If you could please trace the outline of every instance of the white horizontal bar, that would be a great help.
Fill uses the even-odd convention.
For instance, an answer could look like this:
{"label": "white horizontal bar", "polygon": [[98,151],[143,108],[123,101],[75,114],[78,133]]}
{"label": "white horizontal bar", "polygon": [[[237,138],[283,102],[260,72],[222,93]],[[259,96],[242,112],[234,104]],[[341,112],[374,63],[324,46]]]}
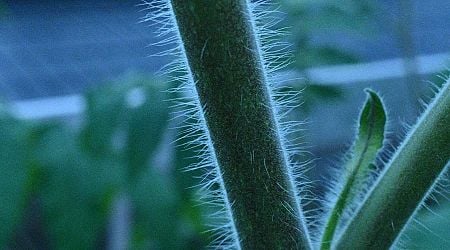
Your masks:
{"label": "white horizontal bar", "polygon": [[[404,59],[400,58],[393,59],[385,60],[380,61],[350,65],[345,65],[327,66],[308,69],[306,71],[306,75],[313,81],[326,84],[345,84],[359,82],[377,81],[397,78],[401,78],[405,76],[405,67]],[[447,68],[450,66],[450,53],[442,53],[438,54],[417,56],[416,61],[418,68],[418,74],[422,75],[435,73]]]}
{"label": "white horizontal bar", "polygon": [[[359,64],[349,65],[326,66],[308,69],[306,70],[306,74],[312,80],[319,83],[328,84],[346,84],[360,82],[376,81],[390,79],[405,77],[404,61],[400,58],[386,60]],[[85,103],[84,98],[80,95],[71,95],[67,96],[18,101],[11,104],[13,113],[17,118],[24,119],[44,119],[58,117],[78,115],[84,111],[85,107]],[[426,55],[416,57],[419,74],[430,74],[438,72],[449,67],[450,53],[440,53],[442,54]],[[294,78],[299,76],[294,72],[284,72],[279,74],[280,79],[287,76],[290,78]]]}
{"label": "white horizontal bar", "polygon": [[84,111],[85,107],[85,102],[84,98],[80,95],[67,95],[69,96],[53,97],[36,99],[14,102],[11,104],[12,114],[16,117],[20,119],[42,119],[58,117],[71,116],[78,115]]}

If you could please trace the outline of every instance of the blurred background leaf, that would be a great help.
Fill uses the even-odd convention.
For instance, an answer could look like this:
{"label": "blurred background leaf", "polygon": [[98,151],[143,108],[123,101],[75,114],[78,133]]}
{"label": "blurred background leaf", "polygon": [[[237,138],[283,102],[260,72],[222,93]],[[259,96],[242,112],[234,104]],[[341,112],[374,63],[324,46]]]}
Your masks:
{"label": "blurred background leaf", "polygon": [[[25,247],[40,243],[40,239],[24,239],[37,230],[45,232],[50,249],[97,249],[106,247],[109,220],[116,200],[123,192],[131,199],[132,222],[132,240],[128,245],[134,249],[199,249],[206,243],[204,237],[200,235],[201,226],[199,208],[194,206],[192,189],[186,189],[193,184],[190,173],[178,172],[179,165],[187,155],[174,154],[175,161],[155,160],[156,151],[161,149],[161,145],[171,143],[164,136],[168,132],[169,112],[169,103],[165,85],[159,80],[134,74],[89,92],[86,96],[86,111],[79,129],[69,127],[62,123],[54,122],[42,122],[29,124],[9,117],[4,107],[0,115],[0,135],[4,142],[0,146],[2,177],[0,183],[3,193],[0,216],[2,220],[1,235],[2,245],[14,237],[14,241],[9,244],[13,247]],[[33,221],[35,216],[43,218],[41,228],[23,228],[16,232],[19,224],[22,220]],[[30,206],[41,213],[24,214],[24,210]]]}
{"label": "blurred background leaf", "polygon": [[130,177],[134,178],[142,172],[142,167],[148,165],[150,159],[154,154],[168,126],[169,112],[168,96],[166,87],[162,84],[155,82],[149,84],[146,82],[138,79],[138,84],[128,91],[127,95],[129,104],[133,108],[130,112],[130,119],[127,130],[128,136],[126,146],[126,155],[129,167]]}
{"label": "blurred background leaf", "polygon": [[2,1],[0,1],[0,20],[6,13],[6,7],[4,2]]}
{"label": "blurred background leaf", "polygon": [[46,227],[50,235],[51,246],[57,249],[94,249],[97,245],[107,219],[108,211],[114,193],[117,189],[121,179],[120,164],[113,158],[93,158],[82,151],[76,136],[64,128],[55,128],[44,135],[41,139],[37,154],[41,165],[44,170],[44,176],[45,182],[42,186],[39,196],[42,201],[43,215],[45,217]]}
{"label": "blurred background leaf", "polygon": [[289,39],[294,46],[295,62],[294,67],[301,70],[309,67],[321,65],[341,63],[354,63],[358,61],[358,56],[344,49],[339,47],[335,44],[331,45],[323,42],[319,43],[316,40],[317,36],[332,33],[348,33],[365,35],[372,34],[374,30],[370,25],[370,20],[374,18],[374,11],[375,7],[371,2],[366,0],[362,1],[347,0],[343,1],[331,0],[333,1],[316,1],[304,0],[300,1],[294,0],[278,0],[282,6],[282,10],[287,13],[286,21],[292,34]]}
{"label": "blurred background leaf", "polygon": [[21,221],[28,194],[27,191],[27,182],[30,174],[27,170],[27,160],[24,156],[26,155],[27,148],[25,143],[28,132],[28,126],[17,121],[4,113],[0,115],[0,136],[1,140],[0,147],[0,222],[0,244],[3,245],[8,241],[15,231]]}

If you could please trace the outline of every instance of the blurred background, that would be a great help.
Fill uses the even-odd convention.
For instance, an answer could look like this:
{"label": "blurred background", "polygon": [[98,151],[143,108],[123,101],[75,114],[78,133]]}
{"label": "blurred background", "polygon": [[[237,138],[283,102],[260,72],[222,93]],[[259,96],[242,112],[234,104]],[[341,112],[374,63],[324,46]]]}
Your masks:
{"label": "blurred background", "polygon": [[[156,41],[155,26],[140,22],[146,13],[138,0],[129,1],[109,0],[48,1],[0,0],[0,249],[203,249],[212,237],[204,225],[208,223],[207,208],[196,203],[196,173],[182,171],[191,163],[194,152],[179,147],[185,139],[177,140],[180,131],[176,129],[180,121],[173,119],[171,103],[165,100],[176,97],[165,91],[171,87],[164,78],[155,73],[172,58],[148,57],[162,49],[148,45]],[[276,0],[284,14],[280,27],[289,27],[290,35],[283,38],[291,43],[295,62],[281,72],[278,76],[299,79],[289,84],[292,89],[302,91],[301,100],[304,104],[292,113],[292,119],[306,120],[305,131],[299,131],[307,144],[310,153],[300,160],[313,160],[313,167],[309,174],[317,195],[322,195],[327,169],[338,167],[339,159],[352,142],[358,114],[365,97],[363,88],[372,87],[383,96],[389,112],[389,140],[395,146],[403,134],[405,125],[414,121],[421,109],[420,100],[428,100],[431,95],[430,82],[441,85],[450,65],[450,3],[440,0],[323,0]],[[410,228],[409,249],[443,249],[450,246],[450,220],[419,213],[427,230]],[[433,211],[448,215],[450,207],[445,201]]]}

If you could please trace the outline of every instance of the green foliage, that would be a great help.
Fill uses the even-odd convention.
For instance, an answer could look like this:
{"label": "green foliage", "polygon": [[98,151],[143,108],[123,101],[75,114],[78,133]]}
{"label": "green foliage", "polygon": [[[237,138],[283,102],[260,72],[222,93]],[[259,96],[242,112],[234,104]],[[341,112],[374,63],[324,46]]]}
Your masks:
{"label": "green foliage", "polygon": [[[188,188],[196,183],[190,174],[183,171],[196,153],[192,149],[186,150],[177,148],[171,170],[159,171],[152,166],[151,157],[167,127],[168,102],[162,102],[166,94],[154,81],[136,77],[107,86],[90,93],[84,122],[81,131],[70,129],[58,123],[50,122],[29,123],[13,119],[2,107],[0,114],[0,155],[2,160],[0,167],[2,174],[0,180],[1,195],[0,214],[0,239],[3,245],[15,238],[19,243],[22,239],[19,225],[30,218],[23,212],[30,207],[31,200],[39,199],[39,212],[43,219],[43,230],[49,235],[50,248],[65,249],[95,249],[102,245],[101,240],[106,234],[112,203],[119,193],[124,191],[128,192],[133,205],[132,240],[131,249],[197,249],[205,244],[207,235],[199,236],[199,232],[205,231],[201,214],[203,209],[193,202],[194,195]],[[353,153],[346,165],[349,170],[347,176],[353,175],[356,180],[365,180],[376,153],[382,144],[384,126],[386,118],[380,101],[374,93],[369,91],[369,97],[361,113],[358,137],[353,148]],[[419,212],[416,218],[422,226],[405,228],[407,249],[420,249],[424,247],[443,248],[448,245],[446,237],[448,223],[445,216],[448,212],[447,205],[432,206],[433,213]],[[352,199],[352,190],[358,190],[359,181],[346,183],[349,188],[344,202],[344,209]],[[137,102],[130,101],[129,94],[144,87],[144,98]],[[154,124],[152,135],[141,141],[138,137],[145,132],[147,124]],[[142,147],[148,154],[132,154],[128,147]],[[313,85],[312,91],[317,91],[319,95],[339,95],[340,92],[327,91],[323,93]],[[120,112],[111,112],[109,107],[113,107]],[[178,144],[186,143],[186,139],[181,139]],[[334,232],[339,219],[332,226]]]}
{"label": "green foliage", "polygon": [[[157,87],[149,88],[146,85],[142,86],[148,90],[142,93],[147,99],[143,104],[131,111],[131,116],[128,123],[126,149],[126,158],[129,169],[129,175],[131,179],[133,179],[144,171],[143,167],[147,165],[149,160],[159,144],[162,135],[162,131],[168,127],[168,110],[167,95],[163,93],[163,87],[155,88]],[[139,92],[135,92],[138,96],[139,99]]]}
{"label": "green foliage", "polygon": [[389,248],[397,238],[402,230],[409,221],[440,177],[446,170],[446,165],[450,158],[450,134],[449,130],[450,116],[450,79],[448,79],[411,130],[405,139],[386,165],[377,182],[367,195],[364,202],[350,221],[336,245],[337,249],[346,249],[353,247],[364,249],[382,249]]}
{"label": "green foliage", "polygon": [[131,194],[136,210],[135,218],[137,223],[134,229],[134,246],[138,249],[179,249],[182,245],[179,238],[175,237],[179,234],[179,218],[177,204],[177,194],[170,179],[168,181],[166,176],[159,175],[154,171],[146,171],[138,180]]}
{"label": "green foliage", "polygon": [[[287,67],[291,69],[301,72],[307,68],[324,65],[347,64],[357,63],[360,59],[355,53],[336,44],[331,44],[324,42],[317,42],[317,37],[327,36],[330,33],[337,34],[365,36],[376,34],[373,27],[375,4],[367,0],[361,1],[347,0],[343,1],[335,0],[330,1],[292,0],[278,0],[282,11],[286,14],[285,21],[280,23],[280,29],[285,30],[287,26],[290,34],[288,40],[293,45],[294,63]],[[302,95],[302,103],[301,110],[308,113],[313,107],[325,102],[332,102],[343,101],[345,97],[341,86],[333,86],[312,82],[306,74],[307,86]],[[300,82],[293,84],[296,89],[300,89],[306,86]]]}
{"label": "green foliage", "polygon": [[376,156],[383,145],[386,121],[386,114],[384,106],[380,98],[374,91],[367,89],[368,98],[360,115],[359,125],[357,137],[355,141],[352,155],[345,167],[347,173],[354,177],[354,184],[355,190],[364,182],[363,180],[368,178],[368,174],[375,169],[372,168],[375,163]]}
{"label": "green foliage", "polygon": [[[200,215],[207,209],[194,201],[195,195],[190,188],[198,182],[191,177],[198,174],[184,171],[197,153],[194,149],[175,148],[173,161],[158,165],[154,158],[166,134],[169,121],[168,93],[162,91],[167,87],[159,80],[133,76],[89,92],[86,96],[86,108],[80,129],[73,129],[62,123],[50,122],[26,122],[13,119],[4,107],[0,105],[0,248],[12,249],[32,239],[25,237],[36,232],[26,222],[41,218],[37,231],[44,233],[49,249],[97,249],[105,246],[114,201],[124,194],[130,199],[132,212],[130,249],[202,249],[210,234],[200,235],[208,221]],[[447,216],[450,212],[448,203],[431,205],[432,214],[419,211],[416,218],[420,223],[419,230],[406,223],[436,180],[449,156],[448,83],[433,81],[448,89],[443,95],[447,105],[432,105],[388,165],[381,178],[348,226],[343,228],[343,237],[337,239],[342,213],[356,200],[355,195],[363,195],[376,156],[383,143],[386,115],[380,99],[371,91],[360,116],[358,134],[345,168],[343,187],[326,225],[322,248],[389,248],[404,227],[404,234],[409,237],[404,243],[407,249],[444,249],[448,247],[449,222]],[[315,65],[357,62],[358,57],[340,47],[315,43],[315,37],[332,32],[367,34],[373,8],[367,1],[346,0],[318,1],[279,0],[293,30],[293,39],[296,61],[291,67],[299,71]],[[218,35],[216,41],[194,45],[201,54],[201,63],[208,62],[226,62],[227,68],[219,67],[220,77],[228,79],[230,88],[249,76],[236,60],[217,55],[222,50],[209,48],[226,40]],[[231,152],[242,141],[241,148],[231,154],[237,159],[240,154],[244,160],[236,160],[239,172],[265,183],[271,179],[260,178],[248,169],[249,149],[266,150],[263,136],[255,137],[247,130],[244,136],[226,149]],[[314,104],[340,100],[345,96],[341,87],[311,83],[305,88],[303,110],[308,112]],[[249,209],[258,209],[279,198],[282,188],[266,196],[259,189],[249,190],[246,182],[239,187],[246,198],[232,205],[248,204],[239,210],[244,214]],[[281,232],[273,229],[284,223],[268,223],[263,219],[254,227],[245,228],[247,236],[264,231],[260,244],[269,247],[264,240],[284,240],[291,232]],[[254,111],[262,100],[244,99],[243,106],[253,123],[258,117]],[[241,93],[222,94],[223,88],[217,88],[215,101],[234,102]],[[226,41],[242,40],[242,35],[231,32]],[[226,28],[208,23],[212,28],[210,35]],[[225,119],[218,133],[230,131]],[[217,16],[208,12],[204,16],[214,21]],[[296,82],[293,89],[300,90],[305,86]],[[214,84],[198,87],[205,92]],[[176,142],[178,146],[187,142],[185,137]],[[259,129],[266,122],[256,122],[255,128]],[[0,16],[6,10],[0,1]],[[225,118],[237,112],[223,112]],[[267,214],[257,212],[258,216],[268,218]],[[236,129],[243,131],[245,127],[238,124]],[[272,177],[278,173],[270,168]],[[227,25],[237,20],[227,20]],[[236,77],[236,72],[245,72]],[[244,90],[248,85],[239,85]],[[196,33],[195,38],[203,38]]]}
{"label": "green foliage", "polygon": [[287,91],[292,90],[296,91],[301,92],[302,100],[302,105],[298,108],[306,113],[310,113],[313,109],[313,108],[325,103],[336,103],[345,100],[345,95],[343,90],[341,86],[320,84],[314,83],[303,84],[299,82],[295,82],[291,87],[293,88],[287,88]]}
{"label": "green foliage", "polygon": [[6,6],[3,1],[0,1],[0,22],[1,20],[1,19],[6,12],[7,12],[6,7]]}
{"label": "green foliage", "polygon": [[[24,220],[30,220],[24,212],[32,200],[39,199],[43,220],[42,230],[48,234],[50,249],[96,249],[104,244],[101,240],[107,232],[113,204],[120,194],[125,192],[132,202],[131,208],[133,216],[130,247],[134,249],[179,249],[185,246],[192,249],[197,249],[203,245],[205,239],[199,236],[201,220],[198,207],[192,209],[192,192],[185,188],[191,184],[187,173],[174,171],[180,167],[162,166],[154,166],[152,159],[168,127],[169,113],[165,86],[158,81],[137,76],[133,76],[92,91],[86,96],[87,104],[81,129],[75,131],[60,123],[50,122],[29,123],[13,120],[2,110],[0,121],[0,137],[4,140],[0,147],[2,177],[0,181],[2,191],[0,216],[1,220],[0,235],[1,244],[20,245],[22,233],[17,232],[18,224]],[[181,182],[174,183],[174,177]],[[18,243],[12,242],[13,237]],[[177,158],[176,162],[183,162]]]}
{"label": "green foliage", "polygon": [[120,133],[121,126],[129,119],[124,97],[124,93],[130,87],[118,85],[112,88],[106,93],[102,94],[103,90],[92,91],[86,95],[86,104],[87,108],[85,113],[86,119],[84,126],[81,132],[81,136],[82,144],[86,151],[94,156],[99,156],[113,152],[114,152],[114,141],[116,133]]}
{"label": "green foliage", "polygon": [[295,58],[295,62],[294,66],[299,69],[303,69],[308,67],[327,64],[350,63],[354,63],[359,60],[354,54],[342,48],[324,43],[320,44],[315,41],[315,37],[331,32],[335,33],[338,32],[348,34],[367,34],[367,29],[371,30],[370,22],[373,18],[373,11],[375,7],[371,5],[369,1],[358,1],[350,0],[340,1],[336,0],[328,1],[317,1],[305,0],[301,1],[295,0],[279,0],[283,10],[287,15],[287,26],[292,27],[292,43],[294,44]]}
{"label": "green foliage", "polygon": [[30,178],[27,169],[27,159],[24,157],[28,151],[24,142],[28,136],[27,125],[21,123],[4,114],[0,114],[0,136],[1,140],[0,147],[0,208],[0,245],[3,245],[15,232],[18,225],[22,220],[21,216],[23,212],[27,197],[27,180]]}
{"label": "green foliage", "polygon": [[386,116],[382,101],[373,90],[367,90],[368,97],[360,116],[358,132],[355,142],[351,150],[350,157],[345,164],[344,172],[345,178],[342,189],[332,210],[329,218],[327,222],[322,240],[322,249],[330,249],[341,216],[354,200],[357,194],[362,191],[365,183],[369,177],[370,172],[374,170],[373,168],[378,152],[383,147],[384,133],[386,121]]}
{"label": "green foliage", "polygon": [[82,151],[74,134],[63,128],[55,128],[42,136],[37,146],[36,154],[43,171],[44,181],[39,189],[39,196],[42,200],[43,214],[45,218],[46,226],[52,240],[52,245],[58,249],[94,249],[102,228],[107,220],[107,210],[111,202],[113,194],[120,182],[120,164],[113,158],[93,158]]}

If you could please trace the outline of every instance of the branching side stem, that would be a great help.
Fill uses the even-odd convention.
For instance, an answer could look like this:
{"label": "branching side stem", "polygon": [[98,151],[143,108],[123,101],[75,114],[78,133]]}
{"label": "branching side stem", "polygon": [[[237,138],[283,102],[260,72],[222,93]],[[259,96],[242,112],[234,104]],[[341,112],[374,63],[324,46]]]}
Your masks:
{"label": "branching side stem", "polygon": [[344,231],[336,245],[336,249],[388,249],[393,243],[437,180],[450,158],[450,80],[447,80],[432,102],[427,108],[386,167],[386,169],[358,211]]}

